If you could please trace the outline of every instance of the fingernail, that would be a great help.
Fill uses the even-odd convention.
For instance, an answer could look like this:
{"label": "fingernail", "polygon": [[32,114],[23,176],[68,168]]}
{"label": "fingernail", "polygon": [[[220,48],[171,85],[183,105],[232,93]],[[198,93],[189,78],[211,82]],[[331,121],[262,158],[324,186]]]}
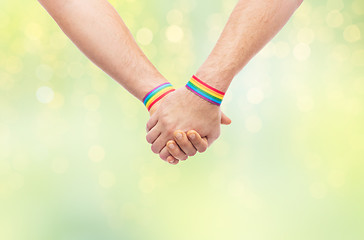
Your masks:
{"label": "fingernail", "polygon": [[172,143],[168,145],[169,148],[174,149],[175,147],[176,146]]}
{"label": "fingernail", "polygon": [[191,139],[195,139],[196,135],[195,137],[195,134],[191,134],[189,135]]}
{"label": "fingernail", "polygon": [[182,139],[182,134],[181,133],[177,133],[176,136],[177,139],[180,140]]}

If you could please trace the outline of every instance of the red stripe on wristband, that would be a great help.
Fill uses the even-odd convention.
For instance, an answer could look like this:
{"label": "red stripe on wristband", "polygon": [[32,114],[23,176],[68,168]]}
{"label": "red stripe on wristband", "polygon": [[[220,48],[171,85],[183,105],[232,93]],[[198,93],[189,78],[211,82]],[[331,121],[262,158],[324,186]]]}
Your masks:
{"label": "red stripe on wristband", "polygon": [[149,105],[148,110],[149,112],[151,108],[151,107],[165,96],[170,93],[176,90],[174,89],[172,89],[164,93],[156,99]]}

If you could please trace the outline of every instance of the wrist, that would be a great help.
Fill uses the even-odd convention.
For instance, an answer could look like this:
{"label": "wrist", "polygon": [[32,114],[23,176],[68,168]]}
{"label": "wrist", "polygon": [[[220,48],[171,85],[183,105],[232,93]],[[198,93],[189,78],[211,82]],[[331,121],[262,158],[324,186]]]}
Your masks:
{"label": "wrist", "polygon": [[202,65],[197,71],[195,75],[196,76],[204,82],[213,87],[223,92],[227,91],[230,84],[235,75],[231,72],[233,71],[219,69],[215,63],[212,67],[207,64]]}
{"label": "wrist", "polygon": [[[149,112],[150,112],[152,108],[156,106],[156,104],[160,101],[171,92],[175,91],[174,87],[168,82],[164,82],[164,83],[158,85],[152,89],[143,97],[142,101],[145,106]],[[154,109],[153,112],[155,111]]]}
{"label": "wrist", "polygon": [[210,103],[217,106],[220,106],[224,97],[225,93],[211,86],[197,77],[197,76],[193,75],[190,80],[186,85],[186,89],[187,89],[192,93]]}
{"label": "wrist", "polygon": [[144,78],[144,80],[140,80],[140,81],[142,84],[139,89],[137,96],[138,99],[142,102],[147,94],[149,93],[151,93],[149,92],[162,84],[169,82],[162,76],[151,76],[153,77]]}

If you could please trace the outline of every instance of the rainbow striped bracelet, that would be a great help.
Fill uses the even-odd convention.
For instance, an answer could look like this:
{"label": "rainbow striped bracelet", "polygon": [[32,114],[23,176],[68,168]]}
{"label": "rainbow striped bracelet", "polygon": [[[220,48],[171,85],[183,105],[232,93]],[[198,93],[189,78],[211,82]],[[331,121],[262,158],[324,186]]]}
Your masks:
{"label": "rainbow striped bracelet", "polygon": [[148,93],[146,95],[143,99],[143,103],[150,112],[151,107],[169,93],[175,91],[175,90],[172,85],[168,82],[158,86],[152,90]]}
{"label": "rainbow striped bracelet", "polygon": [[225,93],[214,88],[203,82],[198,78],[194,75],[193,75],[189,82],[186,85],[187,88],[197,95],[213,104],[220,106]]}

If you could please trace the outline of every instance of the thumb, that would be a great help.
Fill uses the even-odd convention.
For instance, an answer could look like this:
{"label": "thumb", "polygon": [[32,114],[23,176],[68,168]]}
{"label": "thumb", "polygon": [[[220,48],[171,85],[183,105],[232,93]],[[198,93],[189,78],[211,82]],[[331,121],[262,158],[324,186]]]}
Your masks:
{"label": "thumb", "polygon": [[231,120],[230,118],[226,116],[222,111],[221,114],[221,124],[226,125],[230,125],[232,121]]}

